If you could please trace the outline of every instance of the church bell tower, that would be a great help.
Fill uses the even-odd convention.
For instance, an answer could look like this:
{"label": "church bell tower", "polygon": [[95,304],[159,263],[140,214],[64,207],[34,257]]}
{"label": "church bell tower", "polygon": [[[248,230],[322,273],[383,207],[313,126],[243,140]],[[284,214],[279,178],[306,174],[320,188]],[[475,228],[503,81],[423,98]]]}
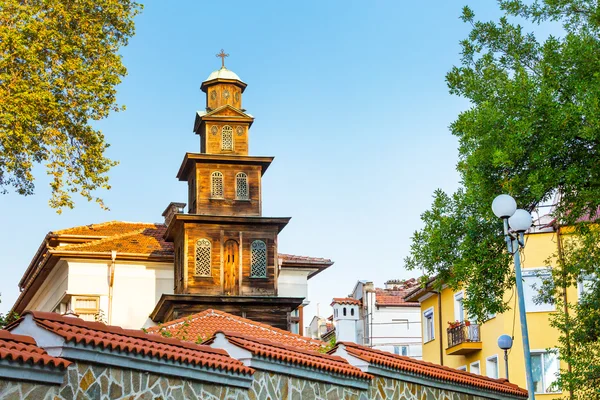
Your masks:
{"label": "church bell tower", "polygon": [[277,291],[278,263],[277,236],[291,218],[262,217],[261,184],[262,176],[273,161],[273,157],[249,156],[250,127],[255,119],[242,108],[242,97],[247,85],[232,71],[226,68],[224,60],[228,55],[222,51],[217,56],[222,58],[221,68],[211,73],[199,88],[206,94],[206,108],[196,113],[193,132],[200,137],[200,153],[186,153],[177,175],[178,179],[188,184],[188,213],[183,213],[180,204],[165,211],[167,226],[165,239],[173,243],[175,254],[175,286],[173,295],[163,295],[151,316],[154,321],[167,321],[211,308],[218,309],[284,329],[289,329],[290,313],[302,303],[302,298],[279,297]]}

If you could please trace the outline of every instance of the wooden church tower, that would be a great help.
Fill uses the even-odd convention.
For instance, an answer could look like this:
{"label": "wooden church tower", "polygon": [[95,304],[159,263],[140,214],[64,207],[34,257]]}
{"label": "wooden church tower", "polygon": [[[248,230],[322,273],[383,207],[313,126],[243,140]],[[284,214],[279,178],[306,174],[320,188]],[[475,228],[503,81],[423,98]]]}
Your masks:
{"label": "wooden church tower", "polygon": [[186,153],[177,175],[178,180],[188,183],[188,214],[181,213],[184,204],[172,203],[163,214],[167,223],[166,240],[173,243],[175,254],[174,268],[175,286],[173,295],[163,295],[151,316],[154,321],[167,321],[211,308],[218,309],[288,330],[290,313],[302,303],[302,298],[277,297],[278,254],[277,243],[278,234],[286,225],[290,218],[262,217],[261,180],[274,157],[249,156],[250,127],[255,119],[242,108],[242,97],[247,85],[236,74],[225,67],[223,61],[222,68],[211,73],[200,89],[206,94],[206,109],[197,113],[193,129],[200,139],[200,153]]}

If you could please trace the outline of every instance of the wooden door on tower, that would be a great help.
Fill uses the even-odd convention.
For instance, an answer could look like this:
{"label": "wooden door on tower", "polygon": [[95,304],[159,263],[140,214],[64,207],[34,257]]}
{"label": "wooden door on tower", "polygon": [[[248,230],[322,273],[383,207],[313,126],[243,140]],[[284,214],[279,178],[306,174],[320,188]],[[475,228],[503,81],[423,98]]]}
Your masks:
{"label": "wooden door on tower", "polygon": [[226,240],[224,248],[224,293],[227,295],[239,295],[239,290],[238,276],[239,268],[239,248],[238,243],[234,240]]}

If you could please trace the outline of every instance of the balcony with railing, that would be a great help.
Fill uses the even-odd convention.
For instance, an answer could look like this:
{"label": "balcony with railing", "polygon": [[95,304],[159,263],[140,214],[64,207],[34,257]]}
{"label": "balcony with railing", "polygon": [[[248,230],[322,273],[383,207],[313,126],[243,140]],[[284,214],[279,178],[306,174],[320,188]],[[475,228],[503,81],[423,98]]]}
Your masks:
{"label": "balcony with railing", "polygon": [[472,323],[468,321],[463,321],[452,325],[447,329],[448,339],[448,347],[446,350],[446,355],[463,355],[482,350],[482,345],[480,337],[480,325]]}

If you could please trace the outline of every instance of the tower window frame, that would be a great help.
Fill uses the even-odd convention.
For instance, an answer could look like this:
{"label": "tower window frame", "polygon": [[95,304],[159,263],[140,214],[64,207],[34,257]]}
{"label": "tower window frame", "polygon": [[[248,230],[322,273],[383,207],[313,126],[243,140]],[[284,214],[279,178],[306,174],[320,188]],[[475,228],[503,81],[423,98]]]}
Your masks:
{"label": "tower window frame", "polygon": [[208,277],[212,276],[212,244],[209,239],[205,238],[200,238],[195,242],[194,275],[197,276],[204,277]]}
{"label": "tower window frame", "polygon": [[267,246],[264,240],[254,240],[251,244],[251,265],[250,278],[267,278],[267,270],[268,264],[267,259],[268,257]]}
{"label": "tower window frame", "polygon": [[224,176],[222,172],[218,171],[214,171],[211,175],[211,199],[224,199]]}
{"label": "tower window frame", "polygon": [[226,125],[221,128],[221,150],[224,151],[234,151],[234,140],[233,129],[230,125]]}
{"label": "tower window frame", "polygon": [[249,192],[248,177],[247,173],[241,172],[236,173],[236,200],[250,200]]}

